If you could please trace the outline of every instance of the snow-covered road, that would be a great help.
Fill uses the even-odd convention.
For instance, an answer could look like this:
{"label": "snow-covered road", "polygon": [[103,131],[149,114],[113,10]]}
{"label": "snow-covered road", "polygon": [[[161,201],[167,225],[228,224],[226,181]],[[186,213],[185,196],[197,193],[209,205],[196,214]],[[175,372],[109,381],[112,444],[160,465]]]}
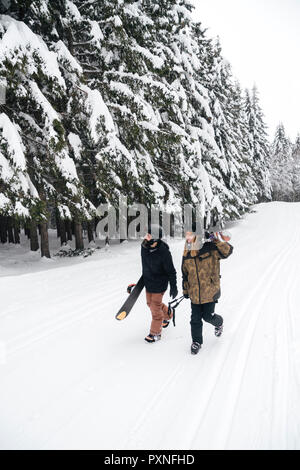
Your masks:
{"label": "snow-covered road", "polygon": [[[125,321],[117,322],[113,316],[126,296],[126,285],[138,279],[141,269],[139,244],[135,242],[111,247],[110,251],[100,250],[89,259],[22,261],[14,255],[16,249],[0,247],[0,448],[63,449],[67,448],[132,449],[300,449],[300,275],[300,203],[274,203],[256,205],[256,211],[230,227],[233,236],[234,254],[227,260],[222,261],[222,296],[215,310],[224,316],[224,335],[216,339],[211,325],[204,326],[204,345],[198,356],[190,356],[190,301],[184,301],[177,310],[177,326],[163,330],[163,340],[150,346],[142,340],[148,332],[150,317],[143,292],[134,309]],[[170,241],[170,245],[181,285],[180,269],[183,241]]]}

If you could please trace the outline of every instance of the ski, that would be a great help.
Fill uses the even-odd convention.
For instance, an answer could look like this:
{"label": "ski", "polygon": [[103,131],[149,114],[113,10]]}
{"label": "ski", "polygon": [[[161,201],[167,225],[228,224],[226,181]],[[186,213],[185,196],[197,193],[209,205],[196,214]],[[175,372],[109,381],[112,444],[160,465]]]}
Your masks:
{"label": "ski", "polygon": [[120,321],[125,319],[129,314],[144,287],[144,280],[142,275],[139,280],[120,309],[117,313],[115,317],[116,319]]}

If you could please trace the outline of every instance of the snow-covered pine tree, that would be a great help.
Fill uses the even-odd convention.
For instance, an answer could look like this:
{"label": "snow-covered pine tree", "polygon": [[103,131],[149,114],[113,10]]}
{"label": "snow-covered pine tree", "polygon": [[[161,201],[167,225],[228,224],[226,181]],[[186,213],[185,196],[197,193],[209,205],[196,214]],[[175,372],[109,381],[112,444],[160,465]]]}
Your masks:
{"label": "snow-covered pine tree", "polygon": [[170,107],[166,109],[166,123],[172,132],[177,130],[182,136],[180,154],[180,170],[186,180],[183,202],[200,203],[208,225],[222,217],[222,207],[219,195],[226,189],[219,175],[218,166],[220,153],[214,138],[213,128],[210,123],[212,115],[209,107],[207,91],[199,79],[199,72],[201,67],[197,34],[204,35],[199,26],[195,27],[192,18],[193,5],[189,1],[183,0],[169,1],[171,0],[144,2],[147,11],[154,23],[156,32],[157,47],[165,59],[166,66],[162,70],[161,75],[165,82],[174,89],[179,99]]}
{"label": "snow-covered pine tree", "polygon": [[[84,217],[89,217],[94,208],[84,195],[84,188],[78,177],[74,162],[70,155],[62,119],[66,103],[66,83],[60,71],[55,53],[51,52],[42,38],[34,33],[34,24],[38,15],[37,7],[41,7],[40,2],[32,2],[25,17],[32,29],[22,22],[7,15],[2,17],[1,24],[1,74],[7,81],[5,112],[22,137],[22,143],[31,181],[36,189],[39,197],[39,204],[34,199],[30,205],[31,231],[36,231],[36,223],[40,226],[42,255],[50,256],[48,244],[47,224],[49,216],[49,210],[55,206],[61,211],[75,218]],[[53,16],[47,8],[48,4],[45,0],[39,11],[43,18],[48,15],[50,20]],[[15,7],[19,2],[14,2]]]}
{"label": "snow-covered pine tree", "polygon": [[210,105],[213,115],[212,123],[214,128],[217,144],[220,150],[220,173],[226,187],[220,196],[224,211],[225,217],[230,219],[239,217],[255,202],[258,189],[250,170],[250,158],[249,145],[247,145],[247,130],[245,122],[245,116],[242,103],[241,88],[233,79],[230,64],[222,56],[221,46],[219,40],[206,40],[200,42],[200,49],[202,60],[202,69],[201,73],[202,81],[209,91]]}
{"label": "snow-covered pine tree", "polygon": [[[71,1],[64,1],[63,9],[58,1],[54,18],[61,18],[52,30],[59,31],[59,39],[48,37],[49,47],[56,53],[59,67],[66,84],[65,97],[66,106],[62,116],[62,123],[64,127],[70,154],[75,163],[77,174],[84,188],[85,197],[89,201],[90,207],[95,209],[99,203],[99,192],[97,188],[97,177],[95,165],[99,138],[107,137],[113,127],[112,119],[99,93],[92,90],[86,85],[82,67],[73,55],[75,46],[73,30],[84,31],[86,27],[81,16],[76,7]],[[82,226],[86,227],[89,241],[94,240],[94,218],[96,213],[93,209],[91,213],[83,214],[79,212],[68,215],[60,210],[57,215],[57,221],[62,242],[66,241],[68,229],[70,224],[70,217],[73,217],[76,244],[76,248],[83,248]],[[55,9],[55,2],[51,2],[51,9]],[[98,130],[101,124],[101,132]]]}
{"label": "snow-covered pine tree", "polygon": [[[242,204],[241,213],[250,209],[253,204],[257,202],[259,193],[259,189],[255,174],[252,173],[251,156],[251,150],[249,145],[247,119],[245,112],[243,96],[243,91],[238,81],[235,81],[232,91],[231,98],[231,105],[233,120],[233,124],[235,139],[236,161],[232,163],[234,168],[232,171],[230,167],[230,173],[233,174],[233,192],[239,197]],[[268,166],[266,161],[265,164],[265,172],[268,173]]]}
{"label": "snow-covered pine tree", "polygon": [[281,122],[277,127],[271,148],[270,169],[272,188],[272,196],[273,200],[293,201],[293,186],[292,179],[293,169],[292,144],[286,133],[284,125]]}
{"label": "snow-covered pine tree", "polygon": [[[222,57],[220,44],[207,38],[202,26],[192,20],[193,4],[188,0],[36,0],[32,2],[14,0],[1,3],[1,45],[0,79],[9,82],[6,107],[1,110],[18,133],[25,161],[22,171],[29,186],[24,193],[7,194],[15,187],[6,181],[1,198],[5,213],[16,214],[16,197],[22,203],[23,216],[28,211],[32,248],[37,249],[36,224],[43,226],[43,245],[47,244],[46,225],[50,212],[56,211],[59,235],[64,242],[70,235],[70,221],[73,220],[77,246],[83,246],[81,223],[89,229],[89,239],[93,238],[91,219],[99,202],[109,201],[117,206],[119,194],[128,195],[128,202],[158,203],[166,212],[178,209],[186,202],[200,203],[208,225],[241,215],[255,200],[257,193],[260,200],[267,195],[266,137],[263,119],[256,92],[249,99],[249,106],[243,110],[240,87],[235,85],[229,65]],[[12,167],[11,155],[4,137],[0,140],[2,154]]]}
{"label": "snow-covered pine tree", "polygon": [[267,127],[265,123],[264,116],[259,101],[259,97],[257,87],[254,85],[251,94],[249,90],[245,90],[244,105],[248,128],[248,138],[251,154],[251,161],[252,171],[257,185],[259,189],[258,198],[259,201],[267,201],[271,199],[271,186],[268,168],[268,161],[270,152],[270,148],[266,131]]}
{"label": "snow-covered pine tree", "polygon": [[15,230],[15,237],[10,237],[10,242],[18,242],[17,228],[20,221],[24,222],[29,217],[31,206],[39,205],[39,197],[36,188],[35,188],[29,175],[30,171],[24,153],[24,148],[20,134],[18,129],[10,119],[6,113],[1,112],[0,117],[0,205],[1,227],[1,242],[7,242],[7,224],[12,225]]}
{"label": "snow-covered pine tree", "polygon": [[[95,29],[95,23],[102,28],[103,39],[96,54],[90,48],[90,32],[83,40],[78,37],[74,43],[78,46],[74,53],[79,61],[83,59],[89,85],[100,90],[113,117],[121,145],[117,142],[117,157],[121,150],[121,158],[112,158],[116,151],[112,146],[113,138],[109,147],[102,147],[99,154],[103,168],[108,167],[106,182],[115,188],[114,181],[108,178],[110,171],[121,181],[120,189],[132,199],[138,197],[147,203],[162,200],[170,208],[184,202],[202,202],[209,217],[213,211],[219,214],[223,211],[218,195],[213,193],[208,174],[201,161],[202,155],[207,157],[213,183],[220,193],[227,188],[217,179],[216,171],[211,162],[217,160],[219,153],[209,121],[211,114],[208,104],[207,92],[195,77],[200,66],[197,56],[197,45],[192,36],[191,5],[187,2],[139,2],[103,2],[99,11],[97,3],[77,3],[78,10]],[[131,180],[132,162],[136,168],[135,177],[144,183],[133,193],[134,186]],[[105,70],[101,76],[100,69]]]}
{"label": "snow-covered pine tree", "polygon": [[[160,142],[164,142],[165,147],[170,142],[169,135],[160,129],[161,118],[156,108],[161,107],[163,102],[175,99],[159,80],[158,71],[164,61],[158,56],[151,52],[151,36],[148,30],[151,22],[140,8],[139,2],[108,1],[89,3],[91,2],[75,2],[86,26],[80,37],[74,30],[74,54],[82,66],[88,86],[100,93],[112,116],[115,130],[106,141],[100,141],[97,155],[99,191],[106,200],[117,202],[120,193],[127,195],[129,203],[138,201],[148,204],[158,202],[165,197],[165,191],[160,181],[163,181],[157,168],[152,165],[151,154],[159,153]],[[94,36],[98,34],[98,45]]]}
{"label": "snow-covered pine tree", "polygon": [[294,197],[294,201],[300,201],[300,134],[298,134],[296,138],[296,140],[293,146],[292,153],[293,165],[292,180]]}

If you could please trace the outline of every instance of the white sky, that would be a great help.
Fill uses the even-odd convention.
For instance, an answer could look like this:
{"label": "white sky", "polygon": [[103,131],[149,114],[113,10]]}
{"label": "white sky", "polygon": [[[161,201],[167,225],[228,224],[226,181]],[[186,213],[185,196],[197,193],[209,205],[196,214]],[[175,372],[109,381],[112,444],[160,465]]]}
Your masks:
{"label": "white sky", "polygon": [[260,96],[261,105],[265,115],[271,139],[273,139],[276,126],[281,121],[285,126],[287,133],[293,140],[300,131],[300,0],[193,0],[196,7],[195,13],[195,19],[200,21],[204,27],[208,28],[207,33],[210,37],[219,35],[225,58],[231,63],[233,72],[243,87],[251,88],[256,83]]}

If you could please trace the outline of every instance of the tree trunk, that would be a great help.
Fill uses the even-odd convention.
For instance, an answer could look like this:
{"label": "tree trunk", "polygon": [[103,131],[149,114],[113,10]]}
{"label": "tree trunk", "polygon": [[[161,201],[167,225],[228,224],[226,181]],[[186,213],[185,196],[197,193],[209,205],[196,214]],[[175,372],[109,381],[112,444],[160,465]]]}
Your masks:
{"label": "tree trunk", "polygon": [[61,244],[66,243],[67,241],[66,225],[65,220],[61,219],[60,218],[59,225],[59,229]]}
{"label": "tree trunk", "polygon": [[81,223],[77,222],[74,223],[75,235],[75,242],[76,240],[75,248],[78,249],[84,249],[83,236],[82,226]]}
{"label": "tree trunk", "polygon": [[89,243],[93,241],[94,241],[93,225],[93,221],[91,222],[87,222],[87,226],[88,238]]}
{"label": "tree trunk", "polygon": [[60,222],[61,222],[58,209],[56,207],[55,212],[55,219],[56,223],[57,237],[58,239],[60,236]]}
{"label": "tree trunk", "polygon": [[56,219],[57,233],[57,237],[59,237],[62,245],[67,242],[66,228],[66,224],[64,219],[61,219],[57,210],[56,215]]}
{"label": "tree trunk", "polygon": [[44,222],[40,224],[40,228],[41,246],[41,256],[43,257],[50,258],[49,242],[48,235],[48,227],[46,222]]}
{"label": "tree trunk", "polygon": [[14,239],[15,244],[20,244],[20,232],[19,221],[18,223],[15,219],[13,222]]}
{"label": "tree trunk", "polygon": [[31,220],[30,227],[30,247],[31,251],[36,251],[39,249],[39,245],[37,229],[37,225],[35,221],[33,220]]}
{"label": "tree trunk", "polygon": [[8,217],[7,223],[8,239],[9,243],[13,243],[15,242],[14,237],[13,229],[12,218],[10,217]]}
{"label": "tree trunk", "polygon": [[7,217],[5,216],[0,216],[0,239],[1,243],[6,243],[7,241]]}
{"label": "tree trunk", "polygon": [[28,239],[30,239],[30,229],[27,222],[26,223],[24,228],[24,232]]}
{"label": "tree trunk", "polygon": [[70,241],[68,240],[72,241],[72,229],[71,222],[70,220],[66,220],[65,223],[67,234],[67,240]]}

